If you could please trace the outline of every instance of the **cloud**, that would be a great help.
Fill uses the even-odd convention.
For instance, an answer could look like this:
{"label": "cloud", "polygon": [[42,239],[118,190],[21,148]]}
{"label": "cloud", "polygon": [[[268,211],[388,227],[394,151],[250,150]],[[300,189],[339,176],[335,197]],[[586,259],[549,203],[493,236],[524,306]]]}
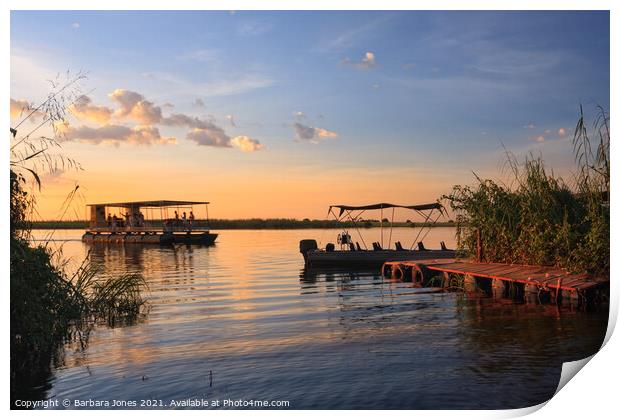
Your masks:
{"label": "cloud", "polygon": [[80,27],[80,23],[79,22],[75,22],[71,24],[72,28],[77,29],[81,28]]}
{"label": "cloud", "polygon": [[183,126],[191,128],[207,129],[211,129],[216,126],[212,123],[208,121],[195,117],[190,116],[180,113],[175,114],[171,114],[169,117],[165,117],[160,120],[160,124],[170,126]]}
{"label": "cloud", "polygon": [[338,138],[338,133],[322,128],[312,127],[308,126],[295,122],[293,125],[296,135],[297,139],[300,140],[310,141],[312,143],[317,143],[324,139],[333,138]]}
{"label": "cloud", "polygon": [[229,136],[219,127],[212,125],[211,127],[205,128],[195,128],[187,134],[187,139],[195,141],[198,145],[207,146],[228,148],[232,147]]}
{"label": "cloud", "polygon": [[246,136],[238,136],[231,139],[231,144],[239,149],[244,152],[253,152],[258,151],[264,149],[264,145],[260,144],[259,140],[252,139]]}
{"label": "cloud", "polygon": [[97,123],[101,125],[107,124],[112,116],[113,110],[107,107],[92,105],[92,101],[87,95],[83,95],[76,99],[76,102],[69,107],[69,112],[77,118],[84,120],[89,120]]}
{"label": "cloud", "polygon": [[361,69],[369,69],[374,67],[376,63],[375,56],[374,52],[366,52],[363,58],[359,61],[355,61],[348,58],[341,60],[341,64],[346,65],[350,65],[356,68]]}
{"label": "cloud", "polygon": [[136,121],[141,124],[148,125],[155,124],[161,121],[162,117],[161,108],[148,101],[139,93],[123,89],[117,89],[108,95],[111,99],[117,102],[121,106],[115,111],[114,116],[121,119],[126,118]]}
{"label": "cloud", "polygon": [[231,126],[236,127],[236,125],[235,120],[233,115],[226,115],[225,117],[228,121]]}
{"label": "cloud", "polygon": [[203,100],[199,98],[198,98],[191,104],[195,107],[201,108],[205,108],[205,104]]}
{"label": "cloud", "polygon": [[304,112],[300,111],[294,111],[293,114],[294,118],[299,121],[302,120],[306,119],[306,115]]}
{"label": "cloud", "polygon": [[[32,110],[32,105],[26,100],[16,100],[12,98],[10,100],[10,119],[16,119],[28,116]],[[35,111],[30,118],[31,121],[35,121],[37,117],[42,117],[43,113],[39,111]]]}
{"label": "cloud", "polygon": [[530,141],[534,141],[540,143],[550,140],[557,140],[565,138],[567,135],[567,130],[562,127],[557,130],[545,129],[542,134],[534,135],[529,138]]}
{"label": "cloud", "polygon": [[202,146],[207,146],[223,148],[228,148],[235,147],[244,152],[254,152],[264,149],[264,145],[260,144],[260,142],[247,136],[237,136],[233,138],[227,135],[223,129],[211,123],[209,127],[201,128],[195,128],[187,134],[187,139],[191,140]]}
{"label": "cloud", "polygon": [[402,65],[402,68],[405,70],[413,70],[416,66],[416,64],[414,63],[406,63]]}
{"label": "cloud", "polygon": [[65,141],[71,141],[82,142],[92,144],[108,144],[119,145],[123,143],[135,145],[172,144],[176,143],[175,137],[162,137],[159,132],[158,128],[150,126],[137,126],[133,128],[121,125],[106,125],[96,128],[83,125],[75,128],[67,123],[62,123],[55,126]]}
{"label": "cloud", "polygon": [[529,122],[526,126],[525,124],[523,128],[529,129],[533,129],[537,126],[532,122]]}
{"label": "cloud", "polygon": [[[160,107],[149,101],[140,93],[124,89],[117,89],[107,95],[119,105],[116,109],[92,105],[91,99],[86,96],[81,96],[71,108],[73,115],[81,119],[87,119],[99,123],[101,127],[95,128],[83,125],[79,127],[74,127],[67,124],[58,124],[57,129],[66,141],[75,141],[93,144],[110,143],[117,145],[122,143],[142,145],[176,143],[176,139],[172,137],[162,137],[155,125],[177,127],[186,127],[192,130],[185,136],[199,145],[217,147],[230,148],[235,147],[245,152],[251,152],[260,150],[264,148],[259,141],[243,135],[232,138],[220,127],[210,120],[200,118],[181,113],[174,113],[164,117]],[[124,120],[133,120],[139,122],[138,126],[131,128],[115,122]],[[227,115],[226,118],[232,126],[236,126],[233,115]],[[204,104],[201,99],[197,99],[195,103]],[[114,120],[115,124],[109,124],[110,120]],[[15,109],[18,103],[12,104]]]}

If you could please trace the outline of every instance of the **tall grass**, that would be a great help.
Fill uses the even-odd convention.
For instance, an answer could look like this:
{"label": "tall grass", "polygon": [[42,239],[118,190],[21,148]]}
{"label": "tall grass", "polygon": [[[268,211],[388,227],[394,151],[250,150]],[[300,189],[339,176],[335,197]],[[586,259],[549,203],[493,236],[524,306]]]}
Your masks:
{"label": "tall grass", "polygon": [[595,275],[609,276],[610,259],[610,208],[609,204],[610,172],[610,148],[609,115],[600,107],[599,113],[593,125],[594,138],[590,135],[582,110],[573,136],[573,148],[577,170],[569,184],[546,167],[542,158],[529,155],[521,163],[511,154],[507,152],[507,164],[511,172],[512,182],[508,185],[495,180],[477,178],[477,184],[473,186],[456,185],[450,194],[444,197],[456,215],[458,248],[473,257],[477,254],[477,235],[480,231],[482,257],[483,261],[559,266],[575,272],[588,272]]}
{"label": "tall grass", "polygon": [[[144,278],[139,273],[128,273],[118,276],[108,276],[87,258],[73,274],[65,271],[66,264],[55,263],[56,253],[44,245],[32,246],[21,230],[16,230],[10,239],[10,271],[11,391],[12,401],[27,394],[34,384],[40,385],[40,377],[50,370],[51,362],[59,363],[57,355],[64,344],[76,338],[80,338],[80,345],[86,345],[91,327],[101,322],[111,326],[121,323],[131,323],[136,321],[145,307],[145,300],[142,295],[147,288]],[[22,214],[23,200],[15,200],[16,209],[12,209],[11,214]],[[14,183],[11,197],[25,196],[20,191],[20,183]],[[24,225],[19,221],[15,221],[15,227]]]}
{"label": "tall grass", "polygon": [[[131,322],[139,316],[145,302],[141,295],[147,286],[141,275],[133,273],[115,277],[107,276],[87,258],[73,274],[65,271],[66,264],[55,263],[52,258],[58,255],[45,245],[33,246],[30,240],[30,218],[36,211],[35,192],[41,189],[41,171],[53,171],[69,167],[80,168],[78,163],[52,152],[60,143],[43,135],[36,137],[37,130],[49,123],[52,130],[56,123],[64,121],[67,105],[76,99],[75,84],[82,78],[79,74],[54,91],[39,105],[27,109],[21,122],[11,128],[10,195],[10,286],[11,400],[13,405],[16,398],[29,399],[43,399],[43,395],[36,392],[49,374],[51,364],[59,353],[62,345],[76,336],[87,338],[91,327],[96,323],[103,322],[112,325],[122,320]],[[22,124],[35,115],[43,122],[35,123],[34,129],[26,128],[26,134],[21,135]],[[77,187],[68,196],[74,198]],[[28,187],[28,176],[32,181],[32,187]]]}

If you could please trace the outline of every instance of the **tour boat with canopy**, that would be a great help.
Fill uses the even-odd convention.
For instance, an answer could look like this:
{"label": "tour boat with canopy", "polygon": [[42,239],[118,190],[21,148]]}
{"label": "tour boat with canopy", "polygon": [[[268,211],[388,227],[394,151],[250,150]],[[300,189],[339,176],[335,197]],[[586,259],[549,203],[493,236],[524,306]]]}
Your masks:
{"label": "tour boat with canopy", "polygon": [[[387,261],[404,261],[411,260],[455,258],[455,251],[447,248],[442,240],[440,249],[427,249],[424,245],[423,241],[433,225],[441,216],[445,216],[443,206],[439,203],[434,203],[414,205],[402,205],[387,203],[379,203],[359,206],[343,205],[331,205],[327,213],[332,216],[339,222],[349,222],[359,239],[354,242],[348,229],[343,229],[336,239],[340,249],[336,249],[336,245],[332,243],[327,243],[324,248],[320,249],[315,239],[305,239],[300,241],[300,251],[303,256],[307,268],[379,268]],[[424,220],[410,246],[406,248],[400,241],[394,242],[394,249],[390,248],[391,244],[394,219],[394,210],[399,208],[410,210],[421,216]],[[371,248],[365,241],[360,231],[362,220],[361,216],[371,210],[380,210],[381,241],[373,242]],[[392,209],[392,219],[385,222],[383,216],[383,210]],[[389,224],[389,232],[387,244],[384,243],[384,236],[385,224]]]}
{"label": "tour boat with canopy", "polygon": [[[89,204],[87,206],[90,217],[89,224],[82,238],[83,242],[129,243],[148,244],[168,244],[177,243],[210,245],[214,243],[218,235],[209,231],[208,202],[197,201],[155,200],[150,201],[116,202],[111,203]],[[194,206],[205,207],[204,219],[196,219],[194,212]]]}

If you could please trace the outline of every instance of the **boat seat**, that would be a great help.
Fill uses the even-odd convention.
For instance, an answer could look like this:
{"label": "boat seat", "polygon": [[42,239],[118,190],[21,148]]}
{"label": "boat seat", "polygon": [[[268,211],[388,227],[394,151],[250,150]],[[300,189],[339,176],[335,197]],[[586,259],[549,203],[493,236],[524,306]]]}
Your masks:
{"label": "boat seat", "polygon": [[427,251],[427,250],[424,245],[422,241],[418,242],[418,249],[421,251]]}
{"label": "boat seat", "polygon": [[379,243],[378,242],[374,242],[373,245],[373,250],[375,251],[379,251],[383,250]]}
{"label": "boat seat", "polygon": [[357,251],[362,251],[362,249],[360,245],[359,246],[359,242],[354,243],[356,244]]}
{"label": "boat seat", "polygon": [[445,251],[449,250],[448,249],[444,241],[442,241],[440,242],[441,248],[441,250]]}
{"label": "boat seat", "polygon": [[335,251],[335,245],[332,243],[327,243],[325,247],[325,251],[327,252],[331,252]]}
{"label": "boat seat", "polygon": [[397,251],[405,251],[400,241],[396,241],[398,242],[395,242],[395,246]]}
{"label": "boat seat", "polygon": [[351,251],[355,251],[356,249],[355,250],[355,245],[352,243],[347,244],[349,245],[349,250]]}

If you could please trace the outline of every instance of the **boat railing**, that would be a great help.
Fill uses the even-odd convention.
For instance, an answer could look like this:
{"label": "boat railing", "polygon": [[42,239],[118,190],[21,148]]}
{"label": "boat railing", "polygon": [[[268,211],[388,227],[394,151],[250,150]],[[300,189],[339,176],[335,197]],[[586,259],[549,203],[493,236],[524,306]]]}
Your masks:
{"label": "boat railing", "polygon": [[120,233],[155,233],[160,232],[167,233],[201,231],[208,231],[209,227],[207,221],[192,221],[194,222],[178,220],[180,221],[172,221],[158,222],[149,222],[147,221],[141,224],[133,225],[127,225],[123,223],[118,223],[92,224],[86,229],[91,232]]}

